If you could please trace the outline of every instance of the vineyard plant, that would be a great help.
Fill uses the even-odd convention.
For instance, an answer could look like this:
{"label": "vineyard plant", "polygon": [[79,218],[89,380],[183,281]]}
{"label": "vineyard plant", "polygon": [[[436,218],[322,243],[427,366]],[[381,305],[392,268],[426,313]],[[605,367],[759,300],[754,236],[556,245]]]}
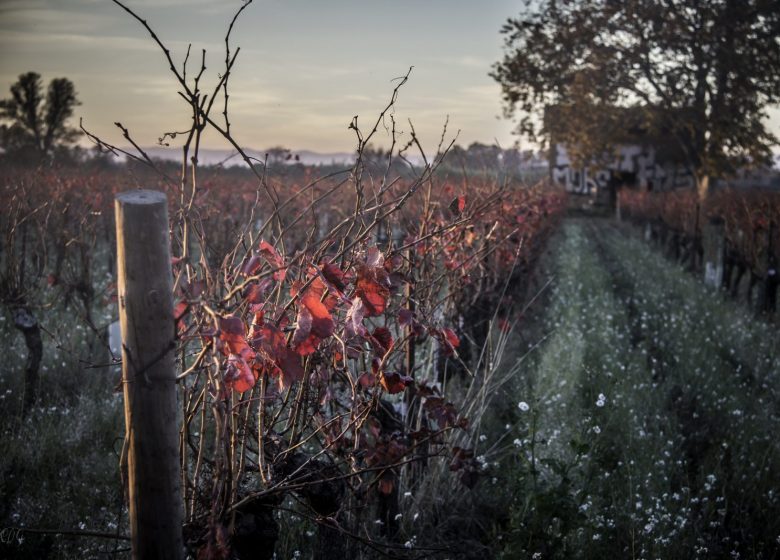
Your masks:
{"label": "vineyard plant", "polygon": [[725,241],[722,286],[733,298],[742,300],[762,312],[774,312],[777,306],[778,268],[780,261],[780,195],[773,191],[720,189],[702,203],[694,192],[685,190],[655,193],[624,189],[619,193],[621,214],[645,228],[647,238],[655,240],[669,256],[685,264],[689,269],[699,271],[703,268],[703,232],[712,224],[723,229],[721,235]]}
{"label": "vineyard plant", "polygon": [[[193,127],[185,137],[181,169],[150,159],[140,147],[133,154],[87,133],[103,153],[126,156],[127,163],[118,166],[100,157],[77,167],[5,168],[3,173],[4,237],[2,292],[7,336],[19,331],[15,355],[3,377],[6,429],[3,458],[5,519],[19,543],[8,551],[19,556],[127,554],[128,521],[126,505],[127,449],[121,434],[118,364],[122,353],[109,341],[108,327],[117,317],[113,196],[130,188],[151,188],[167,194],[173,258],[181,482],[184,540],[188,553],[196,558],[349,557],[452,555],[466,541],[477,558],[489,550],[493,519],[478,512],[476,488],[485,469],[476,452],[478,431],[506,377],[498,369],[507,338],[528,298],[529,276],[566,203],[562,193],[542,183],[534,186],[477,175],[450,175],[441,167],[453,142],[444,135],[430,157],[411,130],[399,144],[393,106],[409,74],[390,92],[387,105],[365,131],[353,120],[357,157],[353,166],[324,175],[299,164],[275,171],[244,154],[230,132],[226,87],[234,60],[227,35],[226,69],[208,98],[182,68],[171,67],[193,112]],[[245,162],[245,171],[198,167],[196,157],[205,128],[219,132]],[[370,144],[380,129],[386,130],[392,146],[383,158],[369,158]],[[218,95],[225,97],[222,123],[210,112]],[[413,166],[411,152],[424,163]],[[130,131],[117,123],[130,143]]]}

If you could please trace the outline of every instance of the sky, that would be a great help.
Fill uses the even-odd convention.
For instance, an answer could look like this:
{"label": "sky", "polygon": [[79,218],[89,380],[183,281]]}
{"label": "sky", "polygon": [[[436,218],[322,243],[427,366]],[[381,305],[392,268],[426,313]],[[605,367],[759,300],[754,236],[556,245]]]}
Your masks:
{"label": "sky", "polygon": [[[394,115],[404,140],[409,138],[409,118],[426,151],[434,153],[448,115],[450,137],[459,131],[458,144],[467,145],[474,141],[510,147],[516,139],[511,122],[503,118],[499,86],[488,75],[491,65],[502,57],[501,24],[519,10],[520,1],[426,0],[255,0],[243,13],[231,35],[231,45],[241,48],[230,82],[230,111],[233,134],[243,147],[263,149],[279,145],[295,150],[350,153],[356,147],[355,134],[347,128],[355,114],[361,126],[369,127],[390,98],[396,79],[414,66],[409,81],[401,90]],[[117,145],[127,145],[113,122],[122,122],[141,146],[153,146],[163,132],[187,130],[191,118],[164,57],[143,27],[110,0],[0,0],[0,97],[6,97],[10,86],[22,72],[37,71],[46,83],[52,78],[66,77],[74,82],[81,104],[75,112],[89,131]],[[240,6],[241,0],[126,0],[126,4],[146,19],[169,49],[176,64],[182,64],[189,43],[195,59],[205,48],[207,69],[201,84],[212,88],[224,67],[224,36],[231,17]],[[216,149],[229,147],[216,134],[205,135],[204,147]],[[387,135],[382,131],[378,144],[387,144]]]}

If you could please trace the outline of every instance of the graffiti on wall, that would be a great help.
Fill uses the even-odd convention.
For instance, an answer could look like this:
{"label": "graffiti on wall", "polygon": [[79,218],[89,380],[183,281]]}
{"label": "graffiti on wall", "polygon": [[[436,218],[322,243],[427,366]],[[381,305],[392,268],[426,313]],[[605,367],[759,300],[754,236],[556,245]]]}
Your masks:
{"label": "graffiti on wall", "polygon": [[563,185],[570,194],[594,195],[617,184],[629,184],[652,190],[667,190],[694,185],[694,179],[690,171],[681,166],[666,164],[656,161],[655,148],[636,145],[625,145],[620,147],[613,162],[600,169],[594,170],[574,167],[563,145],[557,144],[554,149],[554,156],[551,168],[551,177],[553,181]]}

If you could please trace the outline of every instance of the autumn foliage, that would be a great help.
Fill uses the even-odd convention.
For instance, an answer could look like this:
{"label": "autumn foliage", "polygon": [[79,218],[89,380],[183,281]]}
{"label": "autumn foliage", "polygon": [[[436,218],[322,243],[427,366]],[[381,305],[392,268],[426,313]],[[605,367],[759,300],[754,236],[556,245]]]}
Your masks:
{"label": "autumn foliage", "polygon": [[690,240],[700,239],[703,225],[713,218],[721,219],[724,223],[729,258],[763,278],[771,264],[780,262],[780,194],[770,191],[743,189],[721,189],[714,192],[702,206],[695,191],[687,189],[673,191],[657,193],[623,190],[619,193],[621,210],[633,220],[659,225]]}
{"label": "autumn foliage", "polygon": [[[293,183],[273,186],[286,197],[260,204],[257,185],[250,180],[204,179],[189,216],[183,216],[176,190],[161,179],[157,187],[169,193],[172,218],[196,231],[185,252],[181,230],[174,224],[175,317],[182,370],[179,381],[184,414],[181,435],[188,537],[195,550],[215,550],[233,515],[249,515],[259,507],[272,508],[291,493],[301,496],[313,516],[335,516],[344,527],[358,532],[361,522],[356,512],[409,486],[411,473],[403,465],[443,458],[462,483],[472,487],[478,480],[473,455],[466,445],[470,421],[459,413],[458,399],[442,390],[442,383],[454,375],[474,375],[485,326],[499,307],[503,322],[514,320],[525,297],[521,284],[563,208],[563,195],[544,186],[501,185],[485,180],[462,181],[427,174],[402,178],[370,195],[336,179],[316,180],[306,171]],[[107,249],[113,248],[112,195],[135,185],[127,176],[108,169],[87,176],[72,170],[21,172],[4,178],[4,203],[18,202],[20,182],[24,184],[25,203],[47,213],[49,227],[41,241],[53,248],[37,279],[54,298],[79,289],[90,278],[69,273],[80,269],[67,248],[58,258],[59,238],[70,234],[76,212],[82,222],[76,239]],[[327,486],[341,498],[330,502],[321,480],[334,478]],[[137,172],[146,188],[152,176]],[[111,294],[100,295],[109,304]]]}
{"label": "autumn foliage", "polygon": [[[230,133],[227,88],[236,53],[229,42],[231,23],[225,39],[226,65],[208,93],[198,73],[170,64],[193,124],[189,132],[164,135],[182,141],[180,168],[151,160],[118,122],[122,136],[137,148],[131,152],[86,133],[100,150],[127,158],[121,166],[85,164],[81,169],[10,170],[1,178],[0,205],[16,209],[3,230],[18,231],[22,220],[29,236],[15,246],[14,258],[36,263],[35,269],[11,276],[13,286],[42,286],[50,301],[75,306],[97,334],[102,330],[88,314],[96,298],[111,306],[113,290],[95,291],[94,258],[114,262],[113,196],[130,188],[152,188],[168,194],[173,264],[179,399],[181,410],[180,451],[185,537],[191,555],[198,558],[271,557],[279,532],[280,512],[294,511],[314,522],[332,557],[347,557],[348,545],[383,552],[400,548],[393,540],[400,492],[414,493],[437,463],[467,490],[480,482],[467,415],[469,394],[453,389],[467,382],[478,387],[488,366],[481,357],[494,319],[504,326],[517,321],[526,298],[525,282],[566,204],[562,193],[544,184],[533,186],[481,176],[446,176],[441,165],[454,142],[446,143],[444,133],[434,157],[427,157],[410,124],[402,145],[393,109],[399,90],[410,74],[398,79],[388,104],[365,133],[355,119],[348,125],[357,142],[355,164],[320,177],[320,170],[293,164],[271,173],[265,163],[249,157]],[[201,168],[197,164],[201,135],[208,128],[236,150],[243,169]],[[370,161],[370,141],[383,128],[391,145],[385,160]],[[125,8],[155,38],[147,21]],[[167,59],[171,52],[155,39]],[[423,163],[411,164],[411,151]]]}

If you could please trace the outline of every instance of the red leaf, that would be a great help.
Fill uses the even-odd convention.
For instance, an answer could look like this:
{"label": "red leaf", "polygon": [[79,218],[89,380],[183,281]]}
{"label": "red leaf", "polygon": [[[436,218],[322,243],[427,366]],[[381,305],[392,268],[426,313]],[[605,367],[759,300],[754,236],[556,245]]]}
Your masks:
{"label": "red leaf", "polygon": [[335,329],[335,324],[326,305],[320,299],[325,287],[320,281],[317,285],[318,278],[312,284],[301,297],[297,319],[297,326],[293,338],[293,346],[300,355],[308,355],[316,351],[317,347],[322,340],[331,336]]}
{"label": "red leaf", "polygon": [[284,389],[288,388],[294,383],[303,379],[304,371],[299,357],[290,349],[286,347],[282,357],[277,361],[277,365],[281,373],[279,380],[280,389]]}
{"label": "red leaf", "polygon": [[407,385],[413,383],[413,379],[408,376],[404,376],[395,372],[383,372],[380,373],[380,382],[383,388],[390,394],[395,394],[404,391]]}
{"label": "red leaf", "polygon": [[347,281],[346,283],[345,273],[337,266],[329,262],[328,262],[321,265],[321,271],[326,280],[332,284],[337,289],[342,292],[346,289]]}
{"label": "red leaf", "polygon": [[293,347],[298,354],[302,356],[310,355],[316,351],[321,339],[311,332],[312,330],[313,319],[311,314],[305,306],[301,306],[299,309],[296,328],[291,342]]}
{"label": "red leaf", "polygon": [[254,275],[257,270],[261,267],[262,261],[261,257],[258,255],[252,255],[243,265],[240,272],[246,276],[250,276]]}
{"label": "red leaf", "polygon": [[449,328],[440,329],[444,335],[446,342],[453,348],[459,347],[460,343],[459,339],[453,330]]}
{"label": "red leaf", "polygon": [[256,330],[252,343],[253,348],[259,352],[264,359],[273,362],[277,362],[283,358],[287,350],[286,341],[283,333],[272,324],[262,323]]}
{"label": "red leaf", "polygon": [[426,411],[430,419],[436,422],[440,429],[445,427],[454,426],[457,419],[457,412],[453,404],[449,402],[445,402],[443,397],[429,396],[424,402],[423,407]]}
{"label": "red leaf", "polygon": [[[333,286],[326,284],[327,280],[323,281],[322,277],[318,276],[312,280],[303,297],[317,301],[316,305],[324,305],[327,311],[332,311],[338,304],[343,294]],[[316,269],[312,271],[316,274]]]}
{"label": "red leaf", "polygon": [[244,289],[243,296],[248,303],[253,304],[261,303],[264,301],[264,297],[271,282],[270,278],[266,278],[259,282],[254,282],[250,284]]}
{"label": "red leaf", "polygon": [[459,339],[453,330],[449,328],[443,328],[441,329],[431,329],[431,334],[437,338],[441,343],[446,356],[450,356],[454,354],[456,349],[460,344]]}
{"label": "red leaf", "polygon": [[458,216],[464,211],[466,204],[466,197],[463,195],[461,195],[452,200],[449,206],[450,211],[454,214]]}
{"label": "red leaf", "polygon": [[304,372],[299,356],[290,348],[286,344],[284,333],[274,325],[262,322],[262,316],[260,322],[253,325],[253,336],[252,345],[262,359],[273,364],[273,373],[278,375],[280,388],[284,389],[303,378]]}
{"label": "red leaf", "polygon": [[224,377],[224,381],[227,386],[240,393],[251,389],[255,384],[257,377],[244,359],[240,355],[232,354],[228,357],[227,368]]}
{"label": "red leaf", "polygon": [[384,327],[377,327],[373,332],[371,338],[371,342],[377,352],[382,355],[386,354],[394,347],[394,340],[389,330]]}
{"label": "red leaf", "polygon": [[246,339],[245,332],[245,327],[243,321],[237,317],[221,317],[217,320],[220,332],[219,337],[227,346],[230,353],[237,354],[246,360],[251,359],[254,355]]}
{"label": "red leaf", "polygon": [[266,260],[270,265],[276,269],[273,274],[273,278],[278,281],[284,280],[286,273],[286,268],[283,259],[272,245],[263,240],[259,243],[259,252]]}
{"label": "red leaf", "polygon": [[307,308],[312,317],[312,333],[323,339],[332,335],[335,329],[335,324],[326,306],[316,297],[307,296],[302,299],[303,307]]}
{"label": "red leaf", "polygon": [[250,330],[249,337],[250,342],[250,346],[251,346],[255,338],[259,336],[259,332],[264,323],[264,310],[260,307],[262,306],[254,305],[249,307],[253,309],[254,316]]}
{"label": "red leaf", "polygon": [[367,316],[377,316],[383,313],[387,305],[387,300],[390,294],[389,286],[389,282],[386,271],[380,267],[370,267],[362,264],[358,269],[356,285],[356,295],[362,300],[365,307]]}
{"label": "red leaf", "polygon": [[184,316],[188,313],[189,309],[189,303],[185,300],[181,300],[174,306],[174,320],[177,326],[177,330],[180,332],[186,330],[186,325],[183,320]]}

